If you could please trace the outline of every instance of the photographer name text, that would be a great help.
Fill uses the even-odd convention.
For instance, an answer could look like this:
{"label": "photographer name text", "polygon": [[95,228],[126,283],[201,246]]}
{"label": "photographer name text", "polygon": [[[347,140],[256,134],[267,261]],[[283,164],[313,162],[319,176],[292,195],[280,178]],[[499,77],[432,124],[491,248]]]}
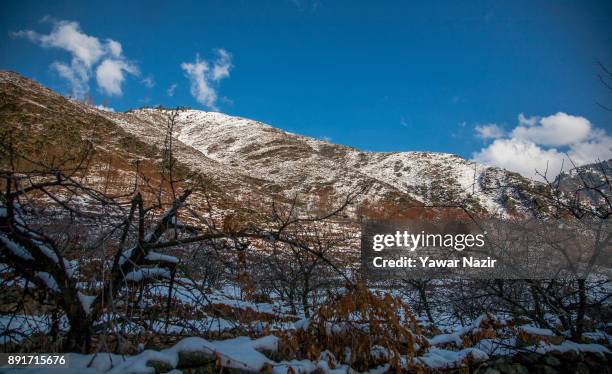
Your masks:
{"label": "photographer name text", "polygon": [[373,264],[375,268],[415,268],[419,267],[426,268],[457,268],[461,267],[476,268],[494,268],[497,261],[489,257],[483,258],[476,258],[472,256],[459,259],[432,259],[429,257],[419,257],[415,258],[402,256],[396,259],[386,259],[382,257],[374,257]]}

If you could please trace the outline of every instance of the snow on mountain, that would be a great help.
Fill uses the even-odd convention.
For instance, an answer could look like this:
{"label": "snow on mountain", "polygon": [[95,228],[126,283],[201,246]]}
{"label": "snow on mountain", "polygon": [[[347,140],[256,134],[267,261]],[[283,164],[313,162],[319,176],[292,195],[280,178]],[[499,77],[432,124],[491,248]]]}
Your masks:
{"label": "snow on mountain", "polygon": [[[502,213],[506,211],[505,201],[500,190],[491,188],[490,179],[500,180],[519,177],[499,169],[487,167],[451,154],[427,152],[364,152],[357,149],[290,133],[253,120],[212,112],[193,110],[181,110],[178,116],[175,136],[180,142],[198,151],[204,156],[217,162],[225,167],[238,170],[249,177],[260,180],[268,187],[288,195],[322,191],[326,189],[339,199],[367,182],[374,184],[367,197],[374,202],[400,196],[425,204],[462,204],[491,213]],[[118,123],[128,130],[133,127],[131,122],[147,123],[154,129],[164,129],[166,116],[157,109],[142,109],[131,112],[127,115],[117,115]]]}

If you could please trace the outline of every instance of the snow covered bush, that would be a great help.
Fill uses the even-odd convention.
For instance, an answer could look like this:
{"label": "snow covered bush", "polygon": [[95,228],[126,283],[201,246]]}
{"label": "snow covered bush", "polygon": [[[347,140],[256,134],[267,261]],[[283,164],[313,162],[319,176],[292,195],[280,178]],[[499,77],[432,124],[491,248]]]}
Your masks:
{"label": "snow covered bush", "polygon": [[407,305],[400,299],[387,294],[374,293],[361,282],[347,287],[346,291],[319,308],[303,327],[285,338],[286,349],[301,357],[315,360],[325,352],[331,353],[339,362],[347,364],[356,370],[365,371],[388,362],[395,368],[399,369],[407,358],[412,358],[426,351],[429,345],[426,338],[422,336],[418,323]]}

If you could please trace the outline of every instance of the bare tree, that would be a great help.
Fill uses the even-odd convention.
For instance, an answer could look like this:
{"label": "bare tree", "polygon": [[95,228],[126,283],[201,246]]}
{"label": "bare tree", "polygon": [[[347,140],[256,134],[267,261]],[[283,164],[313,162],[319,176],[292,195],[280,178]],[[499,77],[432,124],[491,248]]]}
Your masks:
{"label": "bare tree", "polygon": [[[324,245],[305,236],[305,225],[325,221],[338,215],[356,198],[353,193],[335,209],[318,217],[298,217],[291,213],[285,216],[276,211],[264,222],[250,222],[218,225],[213,220],[202,215],[202,211],[189,206],[188,200],[194,192],[184,186],[187,178],[177,175],[177,163],[173,155],[173,133],[178,111],[168,113],[168,126],[158,187],[136,165],[134,186],[130,191],[114,194],[109,192],[105,183],[102,191],[88,184],[95,146],[88,144],[81,155],[74,155],[62,164],[52,165],[31,159],[19,152],[10,139],[5,139],[0,146],[4,162],[0,174],[3,190],[0,209],[0,262],[6,264],[16,280],[36,285],[37,292],[54,306],[56,321],[64,315],[70,327],[62,342],[62,350],[87,352],[92,350],[92,338],[97,333],[122,322],[141,323],[132,319],[130,310],[142,297],[144,286],[150,282],[163,282],[168,285],[167,318],[170,311],[175,275],[182,255],[195,246],[221,247],[241,252],[258,243],[281,243],[296,252],[305,253],[317,264],[325,264],[342,273],[325,255],[333,242]],[[313,288],[310,275],[303,287],[306,291],[302,303],[308,305],[307,297]],[[94,279],[95,286],[85,290],[82,285],[85,279]],[[98,265],[92,269],[87,268],[84,258],[90,258]],[[304,264],[303,269],[312,276],[313,269]],[[132,307],[125,303],[136,294]],[[182,222],[181,215],[193,223]],[[168,255],[173,250],[178,256]]]}

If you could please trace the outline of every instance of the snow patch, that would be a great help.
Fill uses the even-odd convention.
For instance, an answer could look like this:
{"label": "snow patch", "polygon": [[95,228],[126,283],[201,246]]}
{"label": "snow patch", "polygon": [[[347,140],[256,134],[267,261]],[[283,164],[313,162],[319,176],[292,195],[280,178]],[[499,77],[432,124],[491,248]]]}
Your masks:
{"label": "snow patch", "polygon": [[4,234],[0,234],[0,241],[15,255],[25,260],[34,260],[33,256],[21,245],[11,240]]}
{"label": "snow patch", "polygon": [[173,256],[161,254],[156,252],[149,252],[145,258],[147,260],[151,261],[155,261],[171,263],[175,263],[175,264],[179,262],[178,258]]}
{"label": "snow patch", "polygon": [[138,282],[144,279],[169,278],[172,275],[168,269],[160,268],[144,268],[142,269],[130,272],[125,276],[125,280],[131,281]]}
{"label": "snow patch", "polygon": [[57,282],[53,276],[47,272],[36,272],[36,276],[41,279],[42,279],[45,284],[46,284],[47,288],[56,292],[60,292],[60,289],[57,283]]}
{"label": "snow patch", "polygon": [[80,292],[78,292],[78,297],[87,315],[91,313],[91,308],[92,304],[96,298],[96,296],[86,295]]}

